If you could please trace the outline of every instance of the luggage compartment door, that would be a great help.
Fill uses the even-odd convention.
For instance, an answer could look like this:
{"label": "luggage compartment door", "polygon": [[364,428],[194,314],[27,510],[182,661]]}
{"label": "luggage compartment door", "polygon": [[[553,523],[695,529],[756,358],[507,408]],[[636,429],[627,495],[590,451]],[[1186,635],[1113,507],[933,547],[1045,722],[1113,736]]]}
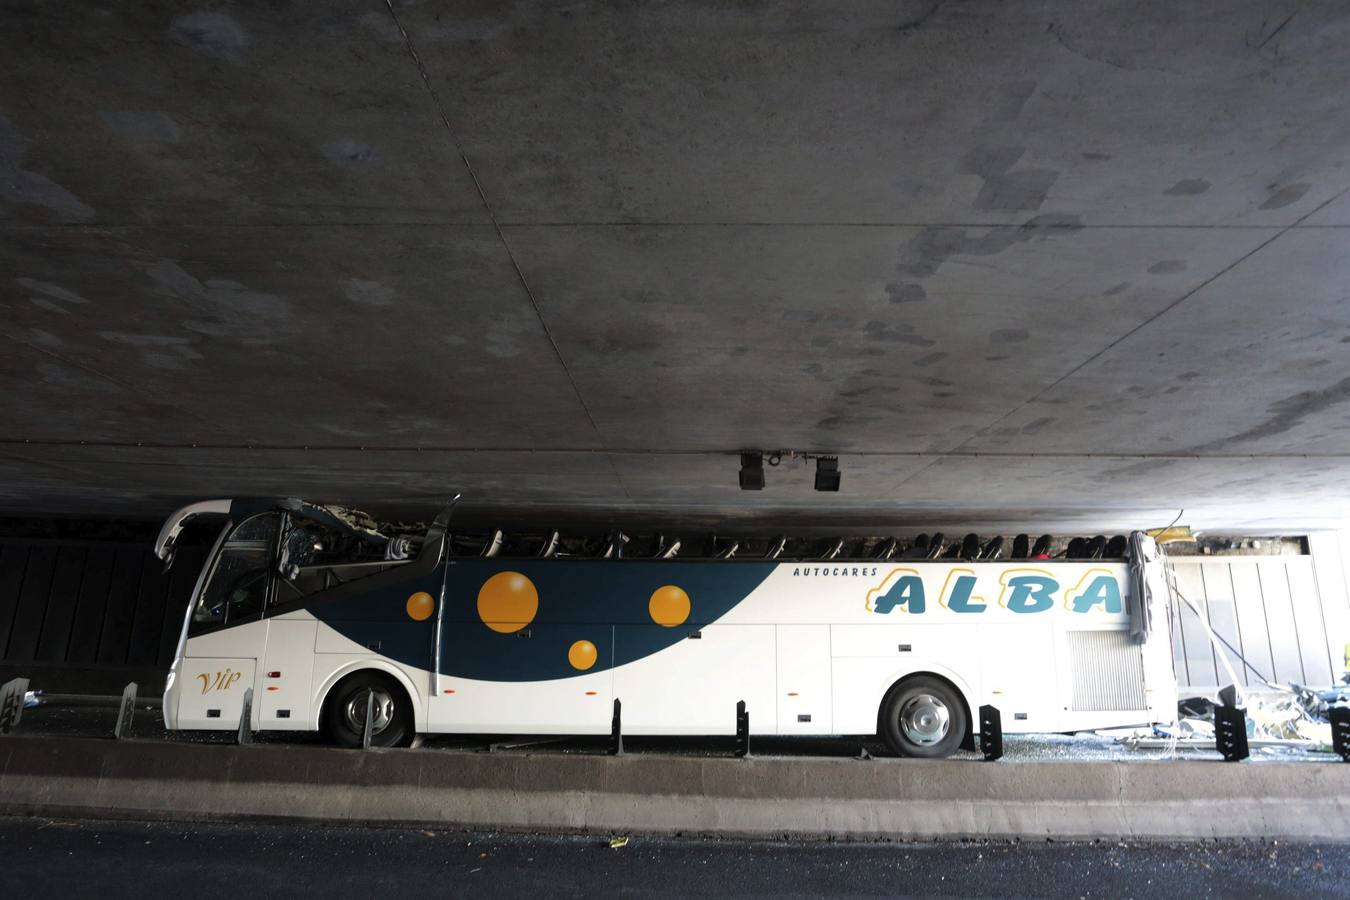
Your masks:
{"label": "luggage compartment door", "polygon": [[832,733],[830,635],[830,625],[777,625],[777,702],[778,734],[783,735],[823,735]]}

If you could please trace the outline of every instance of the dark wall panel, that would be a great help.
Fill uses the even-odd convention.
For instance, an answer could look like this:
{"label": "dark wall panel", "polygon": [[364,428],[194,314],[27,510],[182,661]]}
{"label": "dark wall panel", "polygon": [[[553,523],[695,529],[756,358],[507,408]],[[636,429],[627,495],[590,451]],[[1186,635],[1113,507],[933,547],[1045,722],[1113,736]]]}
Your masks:
{"label": "dark wall panel", "polygon": [[66,660],[77,605],[85,572],[85,564],[88,552],[84,547],[66,546],[58,550],[52,584],[35,659],[45,662],[62,662]]}
{"label": "dark wall panel", "polygon": [[220,527],[218,523],[186,528],[180,537],[175,564],[168,574],[145,538],[114,534],[64,534],[73,528],[39,530],[30,535],[0,534],[0,676],[30,676],[38,687],[60,691],[117,693],[127,680],[136,680],[146,691],[155,691],[173,657],[190,595]]}
{"label": "dark wall panel", "polygon": [[143,570],[146,566],[146,553],[129,548],[118,550],[115,557],[96,662],[106,665],[124,665],[127,661],[131,633]]}
{"label": "dark wall panel", "polygon": [[6,659],[22,661],[35,659],[43,621],[50,596],[59,547],[47,544],[32,547],[29,552],[17,609],[14,616],[6,654]]}
{"label": "dark wall panel", "polygon": [[157,660],[164,623],[169,578],[159,560],[150,558],[143,560],[138,592],[134,608],[129,646],[127,651],[126,662],[133,665],[153,665]]}
{"label": "dark wall panel", "polygon": [[66,662],[87,665],[96,663],[108,593],[116,552],[115,548],[101,547],[92,547],[87,550],[85,565],[70,634]]}
{"label": "dark wall panel", "polygon": [[16,543],[0,546],[0,655],[4,654],[7,648],[20,597],[29,550],[28,543]]}

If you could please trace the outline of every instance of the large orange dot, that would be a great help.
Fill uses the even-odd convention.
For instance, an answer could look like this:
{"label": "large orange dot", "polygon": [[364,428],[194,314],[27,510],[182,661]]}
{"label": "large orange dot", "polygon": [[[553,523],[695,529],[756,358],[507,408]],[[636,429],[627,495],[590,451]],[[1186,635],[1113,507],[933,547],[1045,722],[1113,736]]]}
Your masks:
{"label": "large orange dot", "polygon": [[416,592],[409,597],[406,604],[407,613],[412,620],[423,621],[429,618],[434,611],[435,601],[428,592]]}
{"label": "large orange dot", "polygon": [[568,661],[575,669],[582,670],[590,669],[595,663],[598,657],[597,649],[593,643],[587,640],[578,640],[571,645],[568,652]]}
{"label": "large orange dot", "polygon": [[519,572],[503,571],[492,576],[481,586],[477,599],[477,609],[481,620],[491,629],[500,633],[514,633],[529,625],[538,611],[538,591],[529,578]]}
{"label": "large orange dot", "polygon": [[687,593],[678,586],[667,585],[655,590],[649,601],[649,615],[654,622],[665,627],[674,627],[682,624],[688,619],[691,609],[691,602]]}

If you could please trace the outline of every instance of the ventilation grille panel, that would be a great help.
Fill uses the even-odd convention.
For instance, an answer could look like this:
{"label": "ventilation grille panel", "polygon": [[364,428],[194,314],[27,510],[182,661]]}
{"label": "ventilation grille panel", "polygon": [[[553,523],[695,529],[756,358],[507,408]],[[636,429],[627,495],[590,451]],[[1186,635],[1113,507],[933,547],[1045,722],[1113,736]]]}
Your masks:
{"label": "ventilation grille panel", "polygon": [[1147,708],[1144,686],[1144,671],[1141,645],[1134,642],[1126,630],[1067,631],[1072,680],[1071,710],[1076,711],[1120,711],[1143,710]]}

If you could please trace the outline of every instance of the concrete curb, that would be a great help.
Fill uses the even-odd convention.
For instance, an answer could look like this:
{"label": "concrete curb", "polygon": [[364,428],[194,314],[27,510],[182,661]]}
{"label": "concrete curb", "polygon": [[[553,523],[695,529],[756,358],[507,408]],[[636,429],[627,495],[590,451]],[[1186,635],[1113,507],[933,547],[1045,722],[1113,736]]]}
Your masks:
{"label": "concrete curb", "polygon": [[984,764],[970,761],[731,758],[453,753],[399,750],[363,752],[304,746],[265,745],[243,746],[15,737],[0,739],[0,813],[206,820],[255,819],[573,832],[687,834],[757,837],[876,839],[990,838],[1147,839],[1267,838],[1350,841],[1350,766],[1332,763],[1058,762]]}

